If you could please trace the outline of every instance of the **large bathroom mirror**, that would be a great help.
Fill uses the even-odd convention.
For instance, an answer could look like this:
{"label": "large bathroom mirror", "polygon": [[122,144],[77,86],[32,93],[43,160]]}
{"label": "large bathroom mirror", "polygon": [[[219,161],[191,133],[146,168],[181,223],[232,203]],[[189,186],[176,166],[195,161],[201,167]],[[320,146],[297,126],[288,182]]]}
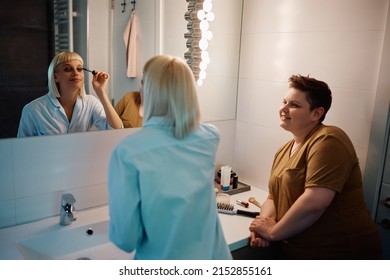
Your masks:
{"label": "large bathroom mirror", "polygon": [[[88,46],[84,55],[90,69],[96,69],[109,72],[111,76],[108,91],[114,106],[128,91],[138,91],[142,74],[142,66],[147,59],[156,54],[168,54],[183,57],[186,50],[186,40],[183,35],[187,32],[187,22],[184,17],[188,4],[186,0],[136,0],[134,5],[131,0],[87,0],[87,30],[86,37]],[[211,61],[207,70],[207,77],[199,90],[199,97],[203,121],[215,121],[235,119],[238,82],[238,74],[242,5],[242,0],[213,0],[213,10],[216,19],[209,25],[213,33],[213,38],[209,44],[209,50]],[[1,132],[5,131],[5,124],[12,124],[14,133],[1,133],[0,138],[16,137],[15,129],[18,125],[21,111],[21,102],[29,103],[34,97],[15,94],[13,89],[23,87],[40,95],[46,94],[46,86],[34,86],[37,79],[47,81],[47,67],[54,54],[53,36],[39,34],[43,40],[47,40],[45,47],[46,58],[40,60],[39,66],[35,61],[35,80],[22,80],[23,75],[15,75],[7,85],[8,94],[2,94],[1,109],[8,112],[0,115]],[[14,1],[3,1],[1,5],[2,20],[12,14],[5,11],[23,9],[19,14],[19,18],[26,16],[33,10],[41,9],[30,22],[42,22],[49,31],[55,28],[52,24],[53,16],[49,11],[53,6],[53,0],[30,1],[26,0],[16,0]],[[10,79],[5,73],[9,68],[16,69],[16,73],[26,74],[24,69],[18,67],[22,61],[28,61],[34,57],[35,47],[23,42],[23,34],[27,40],[26,32],[17,37],[2,29],[2,38],[13,37],[21,56],[6,57],[8,53],[2,53],[2,78]],[[124,40],[124,31],[133,13],[136,13],[138,38],[137,47],[137,76],[130,78],[126,76],[126,56]],[[16,26],[18,17],[11,21]],[[11,109],[18,101],[19,107]],[[19,42],[15,39],[20,37]]]}

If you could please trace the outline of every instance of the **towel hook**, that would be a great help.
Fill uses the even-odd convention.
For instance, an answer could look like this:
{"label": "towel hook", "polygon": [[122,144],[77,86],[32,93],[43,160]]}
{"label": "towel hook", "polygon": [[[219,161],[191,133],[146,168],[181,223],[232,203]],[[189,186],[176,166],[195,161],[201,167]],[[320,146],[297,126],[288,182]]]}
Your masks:
{"label": "towel hook", "polygon": [[121,5],[123,8],[122,9],[122,13],[124,13],[126,8],[126,4],[127,6],[126,1],[127,0],[123,0],[123,4],[122,2]]}
{"label": "towel hook", "polygon": [[[123,3],[121,3],[122,8],[123,6],[122,10],[122,13],[124,13],[126,9],[126,0],[123,0]],[[132,12],[133,11],[135,10],[135,7],[136,1],[134,0],[129,3],[133,4]]]}

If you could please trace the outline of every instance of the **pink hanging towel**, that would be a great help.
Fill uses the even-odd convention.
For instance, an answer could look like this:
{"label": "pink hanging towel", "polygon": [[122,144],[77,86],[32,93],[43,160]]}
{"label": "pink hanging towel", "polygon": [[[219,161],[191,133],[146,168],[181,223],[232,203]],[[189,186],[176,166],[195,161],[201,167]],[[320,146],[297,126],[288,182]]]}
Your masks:
{"label": "pink hanging towel", "polygon": [[137,62],[136,58],[137,54],[137,40],[139,36],[138,32],[137,21],[138,20],[135,11],[132,11],[131,17],[128,23],[124,32],[123,37],[126,49],[126,61],[127,73],[127,77],[135,78],[136,76],[136,70]]}

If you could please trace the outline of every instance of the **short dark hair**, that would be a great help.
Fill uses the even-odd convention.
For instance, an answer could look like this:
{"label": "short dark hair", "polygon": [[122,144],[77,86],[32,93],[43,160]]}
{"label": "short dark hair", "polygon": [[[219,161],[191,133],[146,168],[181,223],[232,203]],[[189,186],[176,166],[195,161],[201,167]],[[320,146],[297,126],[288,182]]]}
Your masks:
{"label": "short dark hair", "polygon": [[312,78],[308,76],[304,76],[297,74],[299,75],[292,75],[289,79],[290,84],[289,85],[290,88],[294,88],[302,91],[306,96],[306,98],[310,105],[310,111],[320,107],[324,108],[324,113],[320,120],[321,123],[325,118],[326,114],[331,107],[332,99],[332,95],[331,91],[329,87],[325,82]]}

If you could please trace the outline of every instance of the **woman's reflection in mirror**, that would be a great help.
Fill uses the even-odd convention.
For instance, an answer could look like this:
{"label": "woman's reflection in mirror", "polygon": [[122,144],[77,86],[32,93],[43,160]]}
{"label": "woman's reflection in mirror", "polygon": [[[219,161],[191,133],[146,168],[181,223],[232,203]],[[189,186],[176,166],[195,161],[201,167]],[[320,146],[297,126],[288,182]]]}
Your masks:
{"label": "woman's reflection in mirror", "polygon": [[129,92],[124,95],[114,107],[121,119],[125,128],[129,128],[140,127],[142,126],[143,118],[142,119],[143,111],[143,106],[141,100],[141,95],[139,91],[135,91],[133,92]]}
{"label": "woman's reflection in mirror", "polygon": [[92,95],[85,94],[84,80],[83,59],[79,54],[72,52],[60,52],[52,60],[48,69],[48,86],[49,90],[47,94],[36,99],[24,106],[21,117],[17,137],[59,134],[79,132],[84,132],[92,130],[103,130],[124,128],[122,122],[111,103],[105,89],[110,76],[107,73],[96,70],[92,80],[92,86],[98,98]]}

